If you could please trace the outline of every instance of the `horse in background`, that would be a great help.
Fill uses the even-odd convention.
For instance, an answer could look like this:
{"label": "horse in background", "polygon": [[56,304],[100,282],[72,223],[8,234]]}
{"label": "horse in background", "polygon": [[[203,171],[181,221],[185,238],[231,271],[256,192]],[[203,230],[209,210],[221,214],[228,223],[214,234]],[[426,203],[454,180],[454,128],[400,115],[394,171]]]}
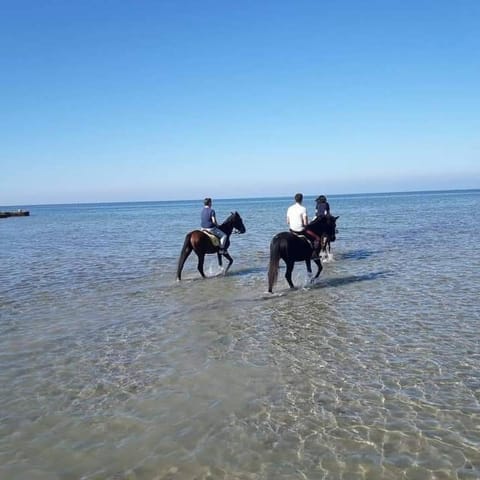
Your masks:
{"label": "horse in background", "polygon": [[[317,271],[312,280],[318,278],[323,268],[321,262],[320,258],[311,258],[314,251],[312,243],[305,235],[300,235],[290,232],[281,232],[273,237],[270,246],[270,259],[268,273],[268,292],[272,293],[273,289],[278,277],[279,263],[281,258],[286,263],[286,270],[285,277],[290,287],[295,289],[292,279],[292,273],[295,262],[301,261],[305,261],[306,266],[308,273],[312,274],[311,262],[313,261],[317,266]],[[319,235],[322,240],[321,247],[326,250],[327,246],[336,239],[336,220],[340,217],[327,215],[328,216],[317,217],[307,225],[306,230],[310,230]]]}
{"label": "horse in background", "polygon": [[230,244],[230,236],[234,230],[241,234],[247,232],[242,219],[238,212],[233,212],[218,228],[227,234],[227,239],[225,243],[225,252],[222,254],[219,253],[219,241],[211,238],[213,234],[208,234],[201,230],[195,230],[188,233],[185,238],[178,262],[177,273],[177,281],[181,281],[181,275],[185,262],[193,250],[197,254],[198,260],[197,268],[203,278],[205,278],[204,267],[205,254],[217,254],[219,267],[222,267],[222,256],[226,258],[228,263],[224,273],[225,275],[234,261],[227,251]]}
{"label": "horse in background", "polygon": [[334,230],[327,233],[323,233],[320,237],[320,249],[321,259],[325,259],[329,257],[331,253],[331,242],[334,242],[336,238],[336,233],[338,233],[338,229],[336,227],[336,220],[340,217],[338,216],[332,217],[335,222],[335,226]]}

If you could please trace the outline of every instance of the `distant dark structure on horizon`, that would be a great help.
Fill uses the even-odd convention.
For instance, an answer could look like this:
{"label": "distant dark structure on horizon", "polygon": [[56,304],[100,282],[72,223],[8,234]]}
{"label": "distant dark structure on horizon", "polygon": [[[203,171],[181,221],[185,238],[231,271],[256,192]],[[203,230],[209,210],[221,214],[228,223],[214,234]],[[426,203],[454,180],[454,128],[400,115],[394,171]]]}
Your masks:
{"label": "distant dark structure on horizon", "polygon": [[30,211],[18,210],[17,211],[11,212],[0,212],[0,218],[18,217],[23,216],[30,216]]}

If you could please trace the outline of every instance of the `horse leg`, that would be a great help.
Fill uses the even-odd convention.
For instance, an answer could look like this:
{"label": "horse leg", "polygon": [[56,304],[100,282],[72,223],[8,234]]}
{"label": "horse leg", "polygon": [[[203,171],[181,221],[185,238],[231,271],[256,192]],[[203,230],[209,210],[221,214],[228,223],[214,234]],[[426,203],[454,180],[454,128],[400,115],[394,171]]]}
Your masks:
{"label": "horse leg", "polygon": [[312,277],[311,279],[312,271],[311,264],[311,260],[313,260],[315,262],[317,262],[319,258],[319,257],[314,258],[312,259],[311,257],[307,257],[305,260],[305,263],[308,274],[310,278],[310,283],[312,283],[313,279]]}
{"label": "horse leg", "polygon": [[286,270],[285,277],[291,289],[295,288],[293,283],[292,280],[292,273],[294,266],[294,261],[289,261],[286,261]]}
{"label": "horse leg", "polygon": [[221,268],[223,265],[222,258],[222,254],[221,254],[217,252],[218,263]]}
{"label": "horse leg", "polygon": [[205,254],[197,252],[198,260],[197,268],[203,278],[206,278],[206,276],[204,272],[204,264]]}
{"label": "horse leg", "polygon": [[312,273],[311,264],[311,258],[309,257],[305,259],[306,268],[308,273],[310,274]]}
{"label": "horse leg", "polygon": [[314,261],[317,266],[318,267],[317,272],[313,279],[317,279],[318,278],[320,274],[323,269],[323,267],[321,263],[321,261],[318,257],[318,259],[314,259]]}
{"label": "horse leg", "polygon": [[322,236],[321,247],[321,255],[319,255],[323,258],[325,258],[328,256],[327,252],[328,238],[324,235]]}
{"label": "horse leg", "polygon": [[224,275],[226,275],[229,269],[233,262],[233,258],[229,255],[230,254],[226,252],[222,255],[228,260],[228,265],[227,265],[225,270]]}

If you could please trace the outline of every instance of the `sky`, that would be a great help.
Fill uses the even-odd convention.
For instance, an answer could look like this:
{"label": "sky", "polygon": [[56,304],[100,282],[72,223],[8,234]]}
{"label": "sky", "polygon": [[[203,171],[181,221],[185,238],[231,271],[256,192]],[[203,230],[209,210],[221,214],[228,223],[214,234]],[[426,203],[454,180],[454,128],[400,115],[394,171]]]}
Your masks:
{"label": "sky", "polygon": [[302,191],[305,195],[480,188],[480,1],[476,0],[279,0],[195,1],[131,0],[0,0],[0,205],[165,200],[286,196]]}

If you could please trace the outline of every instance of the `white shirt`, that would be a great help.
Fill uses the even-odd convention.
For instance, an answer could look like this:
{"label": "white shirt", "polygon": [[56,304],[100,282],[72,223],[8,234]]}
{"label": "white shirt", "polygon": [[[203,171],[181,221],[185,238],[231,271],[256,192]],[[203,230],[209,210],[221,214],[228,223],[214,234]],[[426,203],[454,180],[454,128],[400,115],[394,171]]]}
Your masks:
{"label": "white shirt", "polygon": [[296,203],[289,207],[287,211],[287,221],[291,230],[298,232],[301,232],[305,226],[304,222],[307,217],[306,207],[298,203]]}

